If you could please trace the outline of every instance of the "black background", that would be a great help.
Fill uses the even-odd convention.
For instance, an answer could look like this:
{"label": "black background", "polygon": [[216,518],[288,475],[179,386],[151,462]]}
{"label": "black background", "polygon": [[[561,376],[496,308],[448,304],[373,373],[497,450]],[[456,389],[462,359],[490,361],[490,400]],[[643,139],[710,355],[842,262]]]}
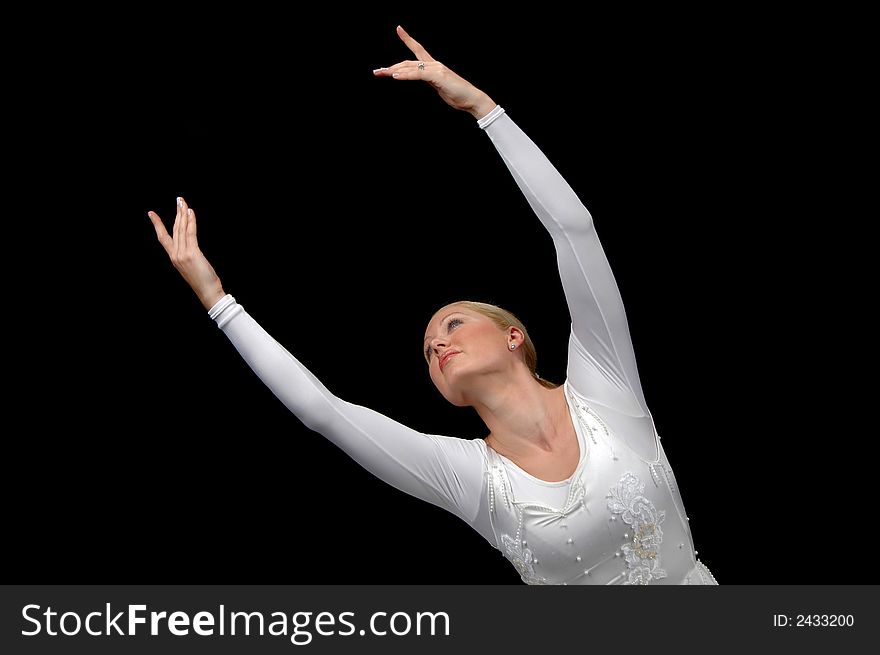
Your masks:
{"label": "black background", "polygon": [[810,400],[793,391],[810,373],[794,342],[809,341],[814,322],[786,321],[798,300],[818,289],[793,258],[812,218],[795,206],[804,193],[791,167],[805,147],[786,97],[792,79],[761,16],[585,11],[576,16],[542,7],[518,12],[501,5],[422,12],[328,8],[296,13],[250,7],[191,14],[142,7],[125,16],[103,12],[48,15],[12,67],[24,92],[10,136],[23,146],[9,192],[22,219],[9,227],[26,258],[8,284],[10,303],[26,317],[21,329],[31,342],[12,400],[27,420],[7,441],[6,545],[16,582],[265,583],[520,583],[514,567],[460,519],[382,483],[290,413],[253,374],[170,263],[145,212],[156,210],[172,230],[175,196],[182,195],[197,212],[200,245],[231,295],[335,394],[424,432],[474,438],[487,432],[475,412],[448,404],[431,383],[419,351],[427,322],[439,306],[462,298],[508,307],[524,321],[538,350],[538,372],[556,383],[564,382],[570,321],[550,237],[530,209],[490,141],[471,116],[448,107],[427,84],[374,78],[371,69],[414,58],[394,33],[400,23],[439,60],[490,94],[543,150],[590,210],[625,302],[644,392],[681,488],[699,555],[722,583],[842,582],[835,571],[815,564],[849,548],[837,529],[815,524],[818,516],[849,516],[839,495],[818,493],[841,469],[818,450],[834,437],[834,408],[816,408],[835,388]]}

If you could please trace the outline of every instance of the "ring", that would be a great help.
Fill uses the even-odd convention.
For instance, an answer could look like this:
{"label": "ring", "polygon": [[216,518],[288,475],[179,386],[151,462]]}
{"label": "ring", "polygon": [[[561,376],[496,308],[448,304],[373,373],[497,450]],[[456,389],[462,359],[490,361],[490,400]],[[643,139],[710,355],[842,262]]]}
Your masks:
{"label": "ring", "polygon": [[418,68],[419,70],[423,70],[425,69],[425,65],[424,62],[419,62],[418,64]]}

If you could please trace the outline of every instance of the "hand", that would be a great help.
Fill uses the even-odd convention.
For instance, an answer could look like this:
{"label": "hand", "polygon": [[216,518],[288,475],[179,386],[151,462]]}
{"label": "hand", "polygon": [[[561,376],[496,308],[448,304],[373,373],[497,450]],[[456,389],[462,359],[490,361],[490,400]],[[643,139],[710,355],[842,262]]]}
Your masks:
{"label": "hand", "polygon": [[161,219],[155,212],[150,211],[148,214],[155,228],[159,241],[169,255],[171,262],[193,289],[206,309],[210,309],[224,294],[218,275],[199,249],[196,236],[196,219],[194,211],[187,206],[183,198],[177,198],[177,213],[173,228],[173,238],[169,236]]}
{"label": "hand", "polygon": [[[456,109],[467,111],[478,119],[489,113],[496,105],[489,96],[436,60],[414,39],[401,27],[401,26],[397,26],[398,35],[417,58],[418,61],[404,61],[390,67],[373,70],[375,76],[382,77],[390,77],[400,80],[423,80],[432,85],[445,102]],[[424,64],[424,69],[419,69],[420,62]]]}

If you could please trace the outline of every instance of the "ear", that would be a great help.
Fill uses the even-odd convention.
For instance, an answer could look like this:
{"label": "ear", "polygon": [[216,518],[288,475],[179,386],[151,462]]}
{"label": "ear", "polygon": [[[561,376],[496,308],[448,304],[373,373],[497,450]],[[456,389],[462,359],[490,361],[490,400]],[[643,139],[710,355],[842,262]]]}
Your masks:
{"label": "ear", "polygon": [[524,342],[524,333],[518,328],[514,326],[508,327],[508,343],[514,343],[519,349]]}

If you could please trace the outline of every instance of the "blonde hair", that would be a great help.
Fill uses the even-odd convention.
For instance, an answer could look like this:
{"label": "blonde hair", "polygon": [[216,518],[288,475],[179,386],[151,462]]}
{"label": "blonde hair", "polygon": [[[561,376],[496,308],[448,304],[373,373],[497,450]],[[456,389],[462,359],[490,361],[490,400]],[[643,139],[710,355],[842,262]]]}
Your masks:
{"label": "blonde hair", "polygon": [[522,355],[525,364],[537,382],[546,388],[551,389],[557,389],[560,385],[540,377],[536,371],[537,357],[536,350],[523,323],[511,312],[493,304],[476,301],[465,301],[450,302],[446,307],[460,306],[483,315],[490,319],[500,330],[506,332],[509,327],[517,327],[524,334],[524,341],[522,345]]}

